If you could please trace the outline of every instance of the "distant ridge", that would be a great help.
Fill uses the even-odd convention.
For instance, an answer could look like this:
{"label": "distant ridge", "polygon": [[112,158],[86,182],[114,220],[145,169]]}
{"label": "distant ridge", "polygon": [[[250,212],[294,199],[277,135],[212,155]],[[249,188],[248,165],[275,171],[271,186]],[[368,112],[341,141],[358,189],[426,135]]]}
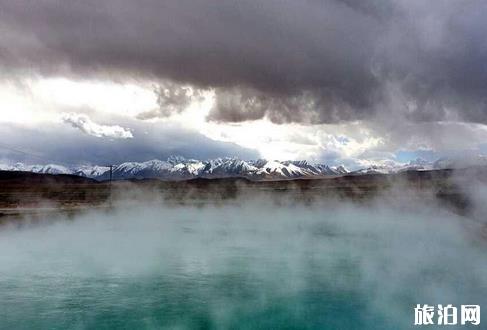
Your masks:
{"label": "distant ridge", "polygon": [[[392,163],[388,164],[374,165],[354,171],[349,171],[343,166],[329,166],[325,164],[315,164],[305,161],[282,161],[261,159],[248,161],[235,158],[219,158],[204,161],[184,158],[179,156],[173,156],[165,160],[151,160],[143,162],[126,162],[113,166],[113,179],[117,180],[126,179],[151,179],[174,180],[185,180],[199,178],[225,178],[240,177],[252,180],[282,180],[302,178],[316,178],[330,176],[373,174],[389,174],[407,171],[420,171],[445,168],[454,168],[475,165],[487,165],[487,158],[482,156],[469,162],[462,160],[463,164],[453,160],[441,159],[433,163],[418,158],[405,164]],[[69,174],[94,179],[101,181],[109,179],[109,167],[96,165],[92,166],[87,165],[75,167],[68,167],[56,164],[38,165],[27,165],[20,163],[12,165],[0,165],[0,170],[15,171],[24,171],[36,173],[55,174]]]}

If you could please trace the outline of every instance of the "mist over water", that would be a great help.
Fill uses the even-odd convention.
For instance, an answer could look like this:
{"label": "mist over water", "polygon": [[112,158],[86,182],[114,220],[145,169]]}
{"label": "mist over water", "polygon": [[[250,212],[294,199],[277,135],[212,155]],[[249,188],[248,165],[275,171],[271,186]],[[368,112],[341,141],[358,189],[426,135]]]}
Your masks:
{"label": "mist over water", "polygon": [[487,306],[487,243],[478,233],[476,222],[431,204],[405,201],[394,203],[379,202],[361,206],[341,201],[318,204],[282,203],[278,205],[268,199],[257,197],[233,203],[198,207],[189,205],[172,206],[161,203],[120,204],[113,212],[91,212],[74,217],[20,228],[6,227],[0,230],[0,326],[7,329],[125,328],[178,328],[183,329],[214,328],[218,329],[241,328],[400,329],[413,328],[415,304],[475,304]]}

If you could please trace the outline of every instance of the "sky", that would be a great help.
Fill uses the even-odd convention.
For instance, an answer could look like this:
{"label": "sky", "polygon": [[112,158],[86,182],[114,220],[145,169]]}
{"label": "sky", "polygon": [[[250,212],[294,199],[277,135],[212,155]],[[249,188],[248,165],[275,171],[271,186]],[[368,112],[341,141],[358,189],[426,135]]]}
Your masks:
{"label": "sky", "polygon": [[16,162],[78,164],[101,164],[166,158],[172,155],[201,159],[232,156],[244,159],[301,160],[353,167],[409,161],[418,157],[433,160],[441,157],[486,154],[487,146],[487,2],[466,0],[371,0],[363,1],[341,0],[226,0],[106,1],[0,0],[0,162]]}

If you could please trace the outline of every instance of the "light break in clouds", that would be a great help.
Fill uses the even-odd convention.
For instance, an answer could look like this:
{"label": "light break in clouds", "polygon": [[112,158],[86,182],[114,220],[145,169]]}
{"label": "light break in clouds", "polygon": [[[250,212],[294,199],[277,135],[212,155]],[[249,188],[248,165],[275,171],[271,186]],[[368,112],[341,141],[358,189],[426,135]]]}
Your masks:
{"label": "light break in clouds", "polygon": [[[367,0],[361,1],[339,0],[232,0],[224,1],[158,0],[54,1],[0,0],[0,110],[4,121],[14,118],[26,126],[46,126],[42,121],[54,121],[63,113],[73,113],[65,122],[90,135],[127,141],[142,138],[131,133],[135,122],[142,126],[156,122],[194,132],[215,141],[235,144],[245,149],[244,154],[257,154],[265,158],[319,160],[360,163],[396,159],[397,155],[430,152],[439,156],[453,152],[475,152],[483,150],[487,136],[487,38],[487,3],[483,1],[459,0]],[[170,141],[174,152],[191,150],[194,140]]]}

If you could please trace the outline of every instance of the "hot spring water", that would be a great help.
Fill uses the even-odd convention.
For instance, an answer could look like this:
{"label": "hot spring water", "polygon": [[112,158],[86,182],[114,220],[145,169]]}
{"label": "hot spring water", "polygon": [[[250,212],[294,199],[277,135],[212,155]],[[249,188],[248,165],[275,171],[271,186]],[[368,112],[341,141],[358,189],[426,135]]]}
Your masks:
{"label": "hot spring water", "polygon": [[404,212],[393,208],[361,207],[342,205],[331,207],[281,206],[249,201],[240,206],[206,207],[141,206],[109,213],[89,213],[75,218],[19,228],[3,228],[0,233],[0,328],[11,329],[124,328],[131,329],[174,328],[183,329],[213,328],[218,329],[245,328],[398,329],[413,327],[415,304],[479,304],[487,307],[487,247],[465,228],[464,219],[449,213],[428,208]]}

